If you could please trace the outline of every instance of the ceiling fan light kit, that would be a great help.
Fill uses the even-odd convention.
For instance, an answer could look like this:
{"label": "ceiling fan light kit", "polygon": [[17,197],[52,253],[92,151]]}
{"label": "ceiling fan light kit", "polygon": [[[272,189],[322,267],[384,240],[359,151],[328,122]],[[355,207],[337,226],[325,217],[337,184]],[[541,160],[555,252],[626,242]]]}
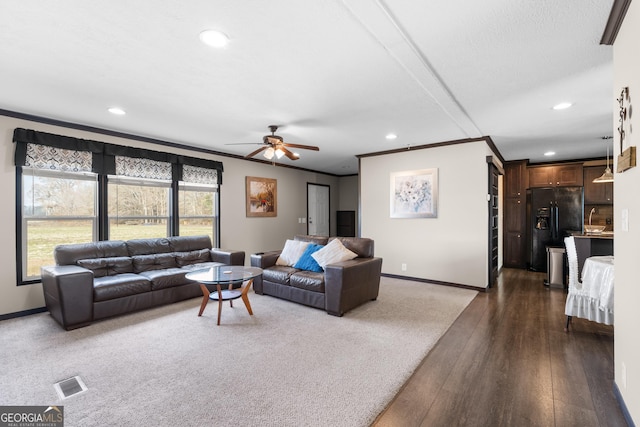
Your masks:
{"label": "ceiling fan light kit", "polygon": [[273,147],[270,147],[266,149],[263,155],[266,158],[270,160],[274,157],[274,155],[275,151],[274,151]]}
{"label": "ceiling fan light kit", "polygon": [[[274,135],[279,126],[273,125],[269,125],[272,135],[264,135],[262,143],[255,143],[263,146],[244,157],[248,159],[262,152],[264,157],[269,160],[272,160],[275,156],[278,160],[285,156],[291,160],[296,160],[301,156],[297,153],[291,151],[287,148],[296,148],[319,151],[318,147],[309,145],[295,144],[285,142],[281,136]],[[245,145],[243,144],[226,144],[229,145]]]}

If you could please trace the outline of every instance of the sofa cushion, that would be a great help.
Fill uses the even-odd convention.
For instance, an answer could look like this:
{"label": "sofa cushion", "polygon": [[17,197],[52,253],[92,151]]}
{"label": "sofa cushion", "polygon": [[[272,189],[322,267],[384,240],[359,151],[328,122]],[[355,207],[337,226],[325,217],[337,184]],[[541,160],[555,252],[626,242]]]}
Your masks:
{"label": "sofa cushion", "polygon": [[172,251],[177,252],[187,252],[195,250],[204,249],[212,249],[211,238],[207,235],[200,235],[198,236],[176,236],[168,238]]}
{"label": "sofa cushion", "polygon": [[284,247],[281,253],[276,261],[276,265],[293,266],[300,258],[310,243],[309,242],[287,239]]}
{"label": "sofa cushion", "polygon": [[170,243],[168,238],[151,238],[147,239],[134,239],[125,241],[128,252],[130,256],[165,253],[173,252],[174,250]]}
{"label": "sofa cushion", "polygon": [[301,270],[305,270],[318,272],[322,272],[323,270],[313,257],[311,255],[315,252],[319,250],[324,246],[320,245],[314,244],[309,244],[300,258],[294,265],[293,267]]}
{"label": "sofa cushion", "polygon": [[187,265],[201,263],[211,261],[211,253],[210,249],[203,249],[186,252],[175,252],[175,260],[178,267],[181,267]]}
{"label": "sofa cushion", "polygon": [[173,253],[159,253],[161,254],[138,255],[132,257],[133,263],[134,273],[138,273],[147,271],[177,267],[175,257]]}
{"label": "sofa cushion", "polygon": [[140,275],[148,279],[151,283],[151,290],[156,290],[169,288],[183,285],[189,283],[193,283],[185,278],[185,275],[190,271],[185,269],[175,268],[152,270],[141,272]]}
{"label": "sofa cushion", "polygon": [[311,255],[316,262],[324,269],[326,265],[349,260],[356,258],[358,255],[345,247],[339,239],[333,239],[325,246]]}
{"label": "sofa cushion", "polygon": [[291,275],[290,280],[290,285],[293,287],[316,292],[323,293],[325,292],[324,274],[322,273],[310,271],[300,271]]}
{"label": "sofa cushion", "polygon": [[133,273],[133,268],[132,259],[129,257],[111,257],[109,258],[104,258],[82,259],[77,261],[77,265],[79,266],[93,271],[94,277],[112,276],[117,274],[128,273]]}
{"label": "sofa cushion", "polygon": [[126,273],[113,276],[106,276],[94,279],[94,302],[104,301],[143,293],[151,291],[151,283],[147,278],[133,273]]}
{"label": "sofa cushion", "polygon": [[284,266],[278,266],[276,265],[263,270],[263,280],[284,285],[289,285],[289,279],[292,274],[300,271],[292,267]]}
{"label": "sofa cushion", "polygon": [[84,243],[59,245],[54,249],[54,258],[57,265],[75,265],[77,261],[82,259],[105,258],[129,256],[127,247],[124,241],[116,240],[110,241],[101,241]]}

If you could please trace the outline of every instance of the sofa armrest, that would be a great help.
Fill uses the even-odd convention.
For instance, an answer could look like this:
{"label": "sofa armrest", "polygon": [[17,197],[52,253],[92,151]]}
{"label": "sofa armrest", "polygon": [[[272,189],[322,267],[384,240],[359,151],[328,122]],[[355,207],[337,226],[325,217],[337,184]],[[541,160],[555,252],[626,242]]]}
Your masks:
{"label": "sofa armrest", "polygon": [[326,311],[331,315],[341,316],[346,312],[368,301],[377,299],[379,290],[382,262],[382,258],[372,257],[370,258],[359,258],[325,266],[325,291]]}
{"label": "sofa armrest", "polygon": [[93,297],[94,291],[93,282],[94,276],[92,271],[75,265],[41,267],[41,274],[45,303],[52,317],[67,330],[78,328],[90,324],[93,319]]}
{"label": "sofa armrest", "polygon": [[227,265],[237,265],[244,266],[245,262],[245,252],[243,251],[232,250],[216,248],[212,248],[211,251],[211,255],[212,261],[216,262],[220,262]]}
{"label": "sofa armrest", "polygon": [[264,269],[268,268],[275,265],[278,258],[282,251],[280,250],[275,251],[263,252],[251,254],[251,267],[258,267]]}
{"label": "sofa armrest", "polygon": [[[280,249],[275,251],[263,252],[251,254],[250,261],[252,267],[258,267],[264,270],[275,265],[277,260],[279,256],[282,251]],[[253,279],[253,288],[255,293],[263,295],[263,276],[259,275]]]}

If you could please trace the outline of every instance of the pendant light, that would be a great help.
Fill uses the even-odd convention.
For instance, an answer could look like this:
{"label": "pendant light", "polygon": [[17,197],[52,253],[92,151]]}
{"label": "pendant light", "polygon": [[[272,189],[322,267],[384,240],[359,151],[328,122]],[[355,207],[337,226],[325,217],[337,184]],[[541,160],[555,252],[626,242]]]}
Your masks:
{"label": "pendant light", "polygon": [[593,180],[593,183],[606,183],[613,182],[614,180],[614,176],[609,166],[609,147],[607,147],[607,165],[605,170],[603,174],[599,177]]}

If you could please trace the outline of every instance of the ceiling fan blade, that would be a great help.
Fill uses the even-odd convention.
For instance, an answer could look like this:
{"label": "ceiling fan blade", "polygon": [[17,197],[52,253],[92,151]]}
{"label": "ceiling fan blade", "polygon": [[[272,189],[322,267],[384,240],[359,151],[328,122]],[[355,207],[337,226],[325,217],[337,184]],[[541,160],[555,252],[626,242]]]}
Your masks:
{"label": "ceiling fan blade", "polygon": [[294,160],[298,160],[299,156],[296,155],[292,152],[287,149],[282,145],[281,144],[278,148],[284,152],[284,153],[289,159]]}
{"label": "ceiling fan blade", "polygon": [[319,148],[315,146],[306,145],[296,144],[287,143],[283,143],[283,145],[287,146],[287,147],[304,149],[316,151],[319,151]]}
{"label": "ceiling fan blade", "polygon": [[249,154],[244,157],[246,158],[250,158],[267,149],[268,147],[269,146],[264,146],[260,148]]}

